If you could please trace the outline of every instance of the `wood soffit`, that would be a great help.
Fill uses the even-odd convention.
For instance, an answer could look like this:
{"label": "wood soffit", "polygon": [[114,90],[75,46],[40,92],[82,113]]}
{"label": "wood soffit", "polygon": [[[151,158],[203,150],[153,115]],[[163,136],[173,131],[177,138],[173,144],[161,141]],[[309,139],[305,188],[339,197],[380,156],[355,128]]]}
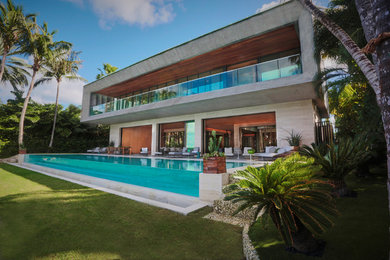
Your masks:
{"label": "wood soffit", "polygon": [[222,67],[277,53],[293,49],[300,47],[298,35],[293,24],[267,33],[257,36],[205,53],[176,63],[171,65],[106,88],[95,93],[114,97],[118,97],[129,93],[161,84],[174,80]]}

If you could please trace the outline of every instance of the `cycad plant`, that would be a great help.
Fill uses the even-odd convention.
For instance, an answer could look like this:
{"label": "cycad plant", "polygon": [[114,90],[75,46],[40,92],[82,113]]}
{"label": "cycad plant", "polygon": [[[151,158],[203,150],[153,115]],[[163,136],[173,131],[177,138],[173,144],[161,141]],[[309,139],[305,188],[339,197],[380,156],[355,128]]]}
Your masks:
{"label": "cycad plant", "polygon": [[332,219],[337,213],[334,201],[331,195],[329,183],[318,178],[319,167],[314,164],[314,159],[305,157],[296,153],[288,157],[278,159],[273,163],[260,168],[249,167],[245,170],[237,172],[234,176],[237,182],[229,185],[225,191],[227,195],[224,200],[230,200],[235,203],[242,202],[235,213],[237,213],[245,209],[254,207],[256,211],[255,218],[260,217],[264,220],[269,216],[286,244],[299,252],[312,254],[321,249],[321,243],[313,235],[318,235],[322,233],[333,224]]}
{"label": "cycad plant", "polygon": [[334,193],[339,196],[345,196],[349,193],[344,179],[346,175],[350,173],[352,170],[356,169],[359,163],[367,160],[370,155],[370,150],[365,141],[365,136],[359,136],[353,139],[351,138],[340,138],[337,144],[335,143],[317,145],[313,143],[311,146],[304,145],[300,150],[301,155],[312,157],[317,165],[321,166],[321,171],[324,177],[329,179],[334,185]]}

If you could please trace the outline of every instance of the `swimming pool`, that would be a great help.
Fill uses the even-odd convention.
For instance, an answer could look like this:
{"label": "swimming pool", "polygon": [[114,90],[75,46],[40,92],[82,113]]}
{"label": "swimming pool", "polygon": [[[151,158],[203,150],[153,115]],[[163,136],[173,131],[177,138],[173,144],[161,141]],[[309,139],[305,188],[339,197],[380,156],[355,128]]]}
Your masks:
{"label": "swimming pool", "polygon": [[[166,191],[197,197],[199,196],[199,173],[202,172],[203,162],[191,160],[178,160],[154,158],[143,158],[125,157],[92,155],[30,155],[25,156],[24,162],[37,165],[76,173],[100,178],[129,184]],[[227,169],[246,166],[246,163],[238,162],[226,162]]]}

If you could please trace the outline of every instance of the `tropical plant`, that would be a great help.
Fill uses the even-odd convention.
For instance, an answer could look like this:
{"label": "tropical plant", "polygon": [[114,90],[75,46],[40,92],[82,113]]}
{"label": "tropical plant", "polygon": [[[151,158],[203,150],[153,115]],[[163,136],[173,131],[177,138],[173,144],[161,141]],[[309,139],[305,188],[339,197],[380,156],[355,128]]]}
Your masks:
{"label": "tropical plant", "polygon": [[53,142],[56,124],[57,119],[58,107],[59,96],[60,84],[64,78],[68,80],[78,80],[87,81],[79,76],[77,74],[81,62],[78,58],[79,53],[61,47],[61,48],[53,50],[53,54],[45,61],[44,67],[45,71],[43,77],[36,81],[35,86],[42,84],[55,79],[57,83],[57,90],[56,95],[55,110],[52,129],[51,136],[49,144],[49,148],[53,147]]}
{"label": "tropical plant", "polygon": [[98,68],[98,69],[100,72],[101,73],[97,74],[96,78],[97,80],[102,78],[118,70],[118,68],[108,63],[103,63],[103,69]]}
{"label": "tropical plant", "polygon": [[288,135],[285,139],[289,144],[291,146],[300,146],[302,139],[302,134],[299,132],[294,132],[294,130],[291,130],[291,132],[289,132],[289,137]]}
{"label": "tropical plant", "polygon": [[204,156],[204,158],[213,157],[223,157],[224,155],[223,153],[219,153],[219,148],[222,141],[222,136],[221,136],[218,138],[217,138],[215,129],[213,130],[211,135],[209,139],[208,146],[208,152],[210,153],[206,153]]}
{"label": "tropical plant", "polygon": [[[389,92],[390,86],[390,71],[388,67],[390,60],[390,27],[388,16],[390,8],[390,1],[386,0],[369,1],[361,0],[355,0],[356,8],[359,14],[364,34],[368,43],[362,50],[340,26],[327,17],[325,13],[320,10],[309,0],[298,0],[302,5],[320,22],[338,39],[352,57],[361,70],[369,83],[375,94],[377,103],[381,113],[387,149],[390,150],[390,103],[388,102],[390,94]],[[390,184],[388,187],[389,211],[390,209]],[[366,55],[371,53],[373,60],[373,64]],[[390,182],[390,167],[388,167],[388,182]],[[390,162],[390,153],[387,153],[387,157],[388,165]]]}
{"label": "tropical plant", "polygon": [[[25,25],[32,22],[35,15],[31,14],[24,15],[22,6],[15,6],[11,0],[8,0],[6,5],[0,2],[0,47],[2,56],[1,60],[0,71],[0,82],[3,81],[3,77],[5,73],[6,69],[6,63],[9,57],[13,55],[18,54],[17,49],[20,40],[26,32],[27,28]],[[8,70],[8,81],[10,78],[10,71]],[[22,76],[22,83],[26,82]],[[21,72],[19,69],[13,72]],[[19,76],[25,74],[22,72]],[[11,60],[11,65],[13,62]],[[18,76],[14,77],[18,78]]]}
{"label": "tropical plant", "polygon": [[320,167],[315,164],[314,159],[305,157],[296,153],[285,158],[279,158],[272,163],[260,168],[248,166],[244,171],[238,171],[232,176],[238,181],[229,185],[225,190],[226,195],[225,199],[235,203],[240,202],[241,204],[237,209],[235,214],[247,208],[254,208],[255,212],[255,219],[260,217],[263,222],[269,217],[275,225],[285,243],[289,246],[300,252],[307,253],[313,253],[320,249],[321,243],[312,236],[317,235],[322,233],[333,224],[331,218],[337,214],[335,204],[330,192],[330,184],[320,179],[318,173]]}
{"label": "tropical plant", "polygon": [[53,42],[53,36],[56,31],[48,32],[47,24],[45,22],[41,28],[36,23],[30,24],[25,23],[26,27],[29,28],[26,32],[21,42],[20,52],[27,56],[32,56],[33,60],[32,69],[32,75],[30,84],[24,103],[22,111],[20,118],[19,127],[19,133],[18,142],[19,144],[23,143],[24,124],[24,120],[28,105],[36,78],[37,73],[41,70],[42,66],[53,56],[53,49],[70,49],[71,44],[66,42]]}
{"label": "tropical plant", "polygon": [[311,146],[303,145],[300,149],[300,154],[313,158],[316,164],[321,166],[321,170],[324,177],[329,179],[334,185],[334,192],[339,196],[345,196],[349,193],[344,179],[347,174],[356,169],[359,163],[367,161],[370,155],[370,149],[366,143],[366,137],[360,136],[353,139],[351,138],[340,138],[337,144],[335,143],[317,145],[313,143]]}
{"label": "tropical plant", "polygon": [[[3,74],[1,80],[3,82],[9,82],[13,88],[14,92],[15,91],[28,84],[27,76],[30,76],[30,74],[26,68],[30,67],[26,62],[25,60],[20,58],[14,57],[8,57],[5,62],[4,65],[4,69]],[[2,48],[0,41],[0,53]],[[2,59],[0,59],[0,62],[2,62]]]}

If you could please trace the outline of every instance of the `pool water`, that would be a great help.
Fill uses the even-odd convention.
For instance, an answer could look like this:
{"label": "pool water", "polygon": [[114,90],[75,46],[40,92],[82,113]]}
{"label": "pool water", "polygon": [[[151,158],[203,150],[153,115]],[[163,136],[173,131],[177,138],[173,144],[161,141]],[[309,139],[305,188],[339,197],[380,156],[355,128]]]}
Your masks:
{"label": "pool water", "polygon": [[[183,160],[176,160],[152,158],[135,158],[110,156],[82,155],[25,155],[25,162],[41,166],[53,168],[105,179],[135,185],[166,191],[197,197],[199,196],[199,173],[202,172],[203,165],[203,161]],[[246,163],[236,162],[227,162],[225,167],[232,168],[246,166]]]}

